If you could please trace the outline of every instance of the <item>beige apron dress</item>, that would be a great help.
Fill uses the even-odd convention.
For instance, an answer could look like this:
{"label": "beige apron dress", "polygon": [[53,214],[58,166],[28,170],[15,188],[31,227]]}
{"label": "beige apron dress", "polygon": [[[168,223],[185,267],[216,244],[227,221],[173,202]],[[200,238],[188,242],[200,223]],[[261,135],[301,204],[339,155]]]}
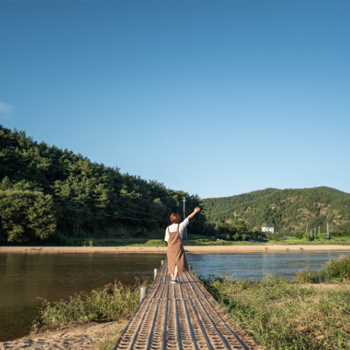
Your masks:
{"label": "beige apron dress", "polygon": [[170,274],[174,274],[175,265],[177,265],[178,273],[183,273],[189,270],[186,258],[185,253],[179,231],[179,224],[176,232],[170,232],[169,227],[168,228],[169,237],[168,242],[167,256],[168,260],[168,271]]}

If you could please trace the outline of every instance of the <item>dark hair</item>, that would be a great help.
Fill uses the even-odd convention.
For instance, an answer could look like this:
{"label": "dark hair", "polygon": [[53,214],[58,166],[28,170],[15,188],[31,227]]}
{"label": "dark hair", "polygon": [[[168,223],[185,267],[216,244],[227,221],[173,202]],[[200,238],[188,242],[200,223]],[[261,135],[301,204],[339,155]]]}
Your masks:
{"label": "dark hair", "polygon": [[178,223],[182,220],[181,219],[180,215],[176,213],[172,213],[170,217],[170,221],[174,224]]}

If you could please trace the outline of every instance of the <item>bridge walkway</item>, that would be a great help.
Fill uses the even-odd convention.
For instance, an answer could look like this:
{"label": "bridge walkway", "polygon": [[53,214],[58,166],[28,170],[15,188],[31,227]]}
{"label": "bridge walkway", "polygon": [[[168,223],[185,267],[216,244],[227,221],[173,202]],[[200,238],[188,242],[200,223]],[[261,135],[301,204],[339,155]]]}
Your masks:
{"label": "bridge walkway", "polygon": [[166,261],[158,271],[156,278],[148,293],[139,306],[134,315],[117,341],[114,350],[220,350],[229,349],[259,350],[263,348],[255,343],[252,337],[242,334],[233,320],[218,311],[218,304],[198,280],[191,271],[179,275],[180,284],[170,284]]}

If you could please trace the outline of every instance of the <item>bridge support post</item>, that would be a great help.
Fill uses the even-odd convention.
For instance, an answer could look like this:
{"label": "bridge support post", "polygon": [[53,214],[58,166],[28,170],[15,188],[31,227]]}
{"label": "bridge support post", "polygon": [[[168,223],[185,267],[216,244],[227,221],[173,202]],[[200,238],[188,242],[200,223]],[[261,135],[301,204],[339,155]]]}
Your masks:
{"label": "bridge support post", "polygon": [[145,297],[147,293],[148,289],[148,287],[141,287],[140,292],[140,304]]}

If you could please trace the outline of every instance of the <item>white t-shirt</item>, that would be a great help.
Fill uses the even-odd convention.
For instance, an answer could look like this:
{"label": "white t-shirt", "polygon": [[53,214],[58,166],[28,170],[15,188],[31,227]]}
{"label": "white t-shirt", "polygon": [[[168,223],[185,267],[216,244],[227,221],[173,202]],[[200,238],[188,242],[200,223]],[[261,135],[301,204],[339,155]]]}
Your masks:
{"label": "white t-shirt", "polygon": [[[164,241],[166,241],[167,242],[169,238],[168,227],[171,233],[172,232],[176,232],[178,227],[178,224],[173,224],[169,226],[168,226],[165,231],[165,236]],[[184,221],[179,224],[179,231],[181,239],[182,239],[183,232],[186,227],[189,223],[189,219],[187,217]]]}

